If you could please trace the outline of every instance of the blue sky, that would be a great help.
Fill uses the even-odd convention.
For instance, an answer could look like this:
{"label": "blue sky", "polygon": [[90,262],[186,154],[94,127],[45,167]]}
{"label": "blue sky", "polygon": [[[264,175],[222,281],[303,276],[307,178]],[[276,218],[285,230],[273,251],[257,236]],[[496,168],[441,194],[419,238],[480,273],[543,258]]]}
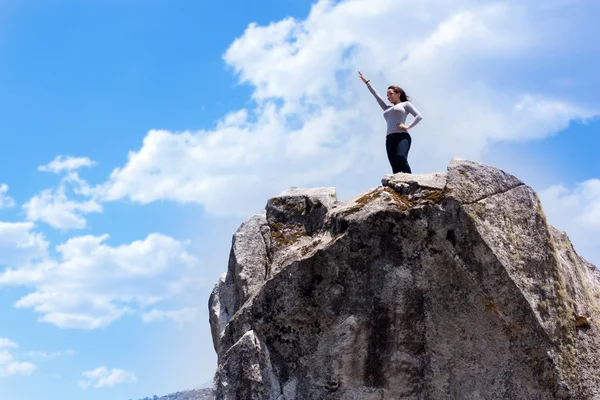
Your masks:
{"label": "blue sky", "polygon": [[382,176],[390,172],[384,149],[384,123],[377,105],[355,74],[359,68],[382,93],[390,83],[403,85],[425,118],[415,129],[409,160],[415,173],[442,171],[453,155],[492,164],[516,175],[538,190],[549,221],[569,234],[579,254],[600,265],[600,161],[597,155],[600,127],[598,24],[600,6],[592,1],[461,1],[424,0],[417,3],[387,0],[211,2],[173,1],[18,1],[0,0],[0,133],[0,316],[0,392],[8,398],[131,399],[198,387],[212,378],[216,362],[208,325],[207,300],[214,283],[226,269],[232,234],[244,219],[262,210],[268,198],[291,186],[335,186],[342,200],[378,185]]}

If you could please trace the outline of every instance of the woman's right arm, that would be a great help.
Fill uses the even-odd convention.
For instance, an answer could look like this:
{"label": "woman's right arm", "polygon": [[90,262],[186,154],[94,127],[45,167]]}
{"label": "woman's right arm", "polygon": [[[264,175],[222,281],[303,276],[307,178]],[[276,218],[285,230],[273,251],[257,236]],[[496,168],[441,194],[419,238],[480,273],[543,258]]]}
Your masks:
{"label": "woman's right arm", "polygon": [[359,76],[361,79],[367,86],[369,90],[373,95],[382,109],[385,111],[389,106],[377,91],[370,85],[370,81],[365,79],[363,75],[362,75],[359,70]]}
{"label": "woman's right arm", "polygon": [[389,107],[382,97],[381,96],[370,84],[371,83],[366,83],[367,86],[369,90],[373,95],[376,99],[381,108],[385,111]]}

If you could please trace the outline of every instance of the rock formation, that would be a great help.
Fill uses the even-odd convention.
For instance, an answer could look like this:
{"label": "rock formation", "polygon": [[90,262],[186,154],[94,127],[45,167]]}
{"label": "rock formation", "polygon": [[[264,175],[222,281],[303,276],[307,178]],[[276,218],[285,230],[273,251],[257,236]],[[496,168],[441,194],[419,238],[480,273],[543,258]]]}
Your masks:
{"label": "rock formation", "polygon": [[214,381],[215,399],[320,399],[524,399],[600,399],[600,344],[599,323],[600,272],[591,264],[576,254],[566,235],[547,224],[537,193],[518,179],[495,168],[455,158],[444,173],[421,175],[398,174],[384,177],[381,185],[346,202],[338,202],[333,188],[291,189],[267,201],[266,212],[250,217],[234,235],[228,270],[217,284],[209,300],[211,328],[219,365]]}

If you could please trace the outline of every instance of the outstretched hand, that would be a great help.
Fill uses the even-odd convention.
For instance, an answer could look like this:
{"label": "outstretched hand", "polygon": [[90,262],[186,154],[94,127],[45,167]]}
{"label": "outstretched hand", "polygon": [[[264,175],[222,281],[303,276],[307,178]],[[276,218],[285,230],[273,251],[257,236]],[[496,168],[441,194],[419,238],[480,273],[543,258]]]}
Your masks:
{"label": "outstretched hand", "polygon": [[360,71],[358,71],[359,77],[365,84],[367,81],[365,77],[364,77]]}

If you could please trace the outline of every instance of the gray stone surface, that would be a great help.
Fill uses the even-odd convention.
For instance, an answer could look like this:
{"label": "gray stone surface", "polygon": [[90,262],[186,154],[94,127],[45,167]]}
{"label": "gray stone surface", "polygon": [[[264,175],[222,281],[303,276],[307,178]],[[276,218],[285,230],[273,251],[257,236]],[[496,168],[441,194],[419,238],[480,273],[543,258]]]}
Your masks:
{"label": "gray stone surface", "polygon": [[220,398],[256,400],[267,399],[275,400],[281,393],[280,385],[271,365],[269,351],[253,331],[249,330],[223,355],[219,370],[219,378],[218,385]]}
{"label": "gray stone surface", "polygon": [[265,214],[251,217],[235,234],[228,271],[217,284],[210,299],[211,325],[219,362],[214,384],[216,399],[524,399],[600,399],[599,271],[577,254],[565,234],[548,225],[536,193],[518,179],[495,168],[460,159],[452,159],[445,173],[422,175],[398,174],[384,177],[381,185],[344,202],[337,202],[333,188],[289,190],[268,201]]}
{"label": "gray stone surface", "polygon": [[212,293],[209,301],[210,307],[209,313],[212,337],[215,350],[219,348],[219,342],[227,324],[235,312],[255,293],[259,290],[267,275],[269,263],[268,256],[269,229],[265,213],[251,216],[247,221],[243,223],[233,236],[229,262],[228,272],[222,276]]}
{"label": "gray stone surface", "polygon": [[382,180],[382,185],[391,187],[400,192],[404,191],[406,186],[407,190],[411,185],[422,188],[435,189],[445,189],[447,182],[447,172],[442,173],[424,174],[413,174],[399,173],[392,175],[386,175]]}

